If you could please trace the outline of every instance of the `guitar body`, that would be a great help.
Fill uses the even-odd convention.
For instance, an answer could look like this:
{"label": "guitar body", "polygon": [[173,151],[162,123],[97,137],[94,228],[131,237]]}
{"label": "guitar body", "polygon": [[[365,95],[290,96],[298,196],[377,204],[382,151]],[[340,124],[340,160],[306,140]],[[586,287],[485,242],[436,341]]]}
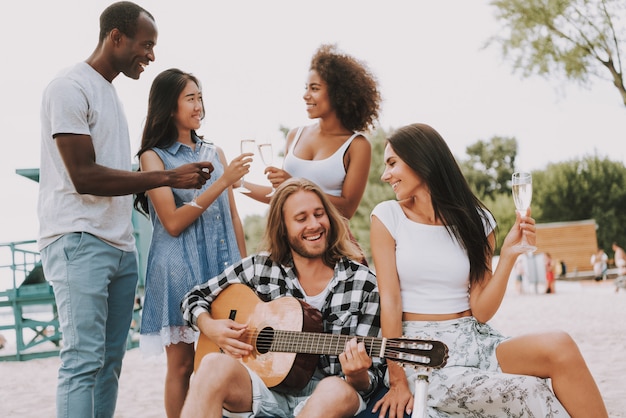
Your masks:
{"label": "guitar body", "polygon": [[[318,310],[297,298],[285,296],[266,303],[260,300],[254,291],[244,284],[232,284],[220,293],[211,305],[211,314],[214,319],[230,319],[248,326],[240,340],[255,347],[251,354],[242,358],[241,362],[256,373],[270,389],[285,392],[298,392],[311,380],[321,354],[338,356],[344,349],[347,342],[355,336],[323,333],[322,316]],[[401,338],[394,339],[363,336],[357,336],[358,341],[363,343],[370,357],[378,357],[417,367],[440,368],[445,365],[448,357],[448,348],[442,341]],[[196,349],[194,368],[197,370],[203,357],[208,354],[221,352],[220,348],[201,332]]]}
{"label": "guitar body", "polygon": [[[248,330],[240,339],[256,348],[251,354],[242,358],[242,363],[259,375],[268,388],[285,392],[299,391],[309,382],[316,368],[319,355],[311,354],[266,351],[261,341],[258,341],[259,331],[268,328],[280,330],[323,333],[321,313],[304,302],[294,297],[283,297],[266,303],[260,300],[251,288],[243,284],[232,284],[220,293],[211,306],[211,316],[215,319],[230,319],[248,325]],[[200,332],[193,366],[197,370],[201,360],[207,354],[221,352],[220,348]]]}

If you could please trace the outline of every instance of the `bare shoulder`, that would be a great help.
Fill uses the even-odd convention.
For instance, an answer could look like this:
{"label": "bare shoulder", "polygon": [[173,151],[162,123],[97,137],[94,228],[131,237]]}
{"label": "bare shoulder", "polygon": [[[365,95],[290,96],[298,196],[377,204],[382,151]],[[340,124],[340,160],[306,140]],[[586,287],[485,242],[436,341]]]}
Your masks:
{"label": "bare shoulder", "polygon": [[164,165],[161,159],[155,151],[151,150],[147,150],[142,153],[139,159],[141,170],[145,172],[147,171],[162,170],[164,169]]}
{"label": "bare shoulder", "polygon": [[361,134],[354,138],[348,149],[348,153],[351,155],[359,155],[363,154],[364,156],[369,157],[371,153],[371,144],[367,138]]}

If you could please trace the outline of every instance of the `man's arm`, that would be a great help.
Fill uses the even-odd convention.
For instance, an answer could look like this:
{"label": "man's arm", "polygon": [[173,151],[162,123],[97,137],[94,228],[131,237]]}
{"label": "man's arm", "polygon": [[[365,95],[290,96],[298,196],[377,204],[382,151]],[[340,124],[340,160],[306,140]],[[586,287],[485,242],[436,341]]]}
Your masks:
{"label": "man's arm", "polygon": [[136,172],[109,168],[96,163],[96,156],[91,137],[87,135],[61,134],[55,136],[56,144],[71,179],[78,193],[102,196],[116,196],[132,194],[163,186],[168,186],[178,188],[200,188],[210,176],[213,167],[211,163],[207,162],[187,164],[172,170],[145,172]]}

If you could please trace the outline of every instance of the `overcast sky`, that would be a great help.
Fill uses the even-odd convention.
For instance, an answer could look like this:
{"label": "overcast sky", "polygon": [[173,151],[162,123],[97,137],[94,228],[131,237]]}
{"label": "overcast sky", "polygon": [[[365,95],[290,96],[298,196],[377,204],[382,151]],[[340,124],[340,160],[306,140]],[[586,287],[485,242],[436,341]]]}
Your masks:
{"label": "overcast sky", "polygon": [[[284,145],[278,134],[278,126],[292,127],[309,123],[301,96],[311,56],[321,43],[336,43],[340,49],[368,63],[379,80],[384,100],[380,125],[387,129],[415,122],[429,123],[445,137],[456,156],[463,157],[467,145],[496,136],[516,137],[519,145],[518,169],[543,169],[547,164],[595,154],[626,163],[626,109],[609,81],[595,81],[588,90],[560,80],[524,79],[514,73],[495,48],[483,49],[485,41],[500,30],[487,1],[449,0],[416,1],[394,0],[242,1],[181,0],[173,1],[147,0],[139,3],[154,15],[159,29],[156,59],[136,82],[120,75],[114,82],[126,109],[130,127],[133,155],[137,150],[151,82],[159,72],[173,66],[195,74],[202,82],[207,115],[200,132],[224,148],[229,160],[237,156],[239,139],[252,135],[261,141],[272,140],[277,152]],[[111,1],[89,0],[34,1],[3,3],[0,7],[0,29],[3,62],[0,80],[0,106],[4,138],[0,162],[0,181],[5,192],[0,217],[0,242],[36,239],[38,226],[36,212],[37,184],[14,173],[18,168],[36,168],[39,164],[40,137],[39,110],[42,90],[58,70],[88,58],[97,43],[99,14]],[[240,214],[264,213],[265,207],[244,196],[237,197]],[[261,163],[257,157],[251,177],[263,182]]]}

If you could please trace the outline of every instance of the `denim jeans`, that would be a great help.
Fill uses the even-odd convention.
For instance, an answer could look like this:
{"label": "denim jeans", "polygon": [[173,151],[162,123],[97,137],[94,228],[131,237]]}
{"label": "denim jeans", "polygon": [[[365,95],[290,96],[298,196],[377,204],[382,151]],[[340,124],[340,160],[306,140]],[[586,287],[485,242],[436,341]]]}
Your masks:
{"label": "denim jeans", "polygon": [[41,254],[45,276],[52,283],[57,305],[62,336],[61,363],[58,375],[57,398],[57,418],[113,418],[118,392],[118,381],[121,370],[132,314],[138,276],[136,253],[119,250],[90,234],[78,232],[65,235],[42,250]]}

